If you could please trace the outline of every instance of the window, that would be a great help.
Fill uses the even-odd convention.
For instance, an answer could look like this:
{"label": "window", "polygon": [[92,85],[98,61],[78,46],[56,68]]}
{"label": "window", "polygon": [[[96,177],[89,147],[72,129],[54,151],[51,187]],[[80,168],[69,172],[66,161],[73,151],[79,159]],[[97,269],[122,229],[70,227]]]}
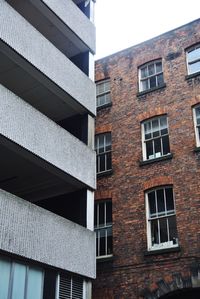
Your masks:
{"label": "window", "polygon": [[9,261],[11,260],[0,258],[0,271],[1,275],[0,282],[0,299],[5,299],[3,298],[10,299],[43,299],[43,271],[35,267],[31,267],[21,263],[15,262]]}
{"label": "window", "polygon": [[111,103],[110,88],[110,80],[106,80],[99,83],[97,83],[96,87],[97,103],[97,108],[102,107],[107,104]]}
{"label": "window", "polygon": [[85,293],[84,286],[84,282],[82,278],[80,277],[73,277],[69,275],[59,275],[59,292],[58,299],[81,299],[85,298],[84,293]]}
{"label": "window", "polygon": [[150,191],[146,193],[147,209],[147,220],[148,242],[148,249],[153,250],[157,249],[161,249],[178,246],[178,241],[176,223],[175,207],[174,204],[173,191],[172,187],[162,187],[164,188],[159,188]]}
{"label": "window", "polygon": [[196,135],[196,142],[197,146],[200,146],[200,105],[199,105],[193,108],[195,109],[193,109],[194,117],[195,131]]}
{"label": "window", "polygon": [[95,140],[95,147],[97,155],[96,163],[97,163],[96,167],[97,171],[97,174],[105,172],[111,170],[112,166],[111,165],[111,133],[106,133],[102,134],[96,135]]}
{"label": "window", "polygon": [[163,74],[162,65],[162,61],[160,60],[156,60],[158,61],[151,62],[140,67],[139,70],[139,76],[140,80],[139,85],[139,90],[140,92],[144,91],[161,86],[164,84]]}
{"label": "window", "polygon": [[167,121],[167,117],[165,114],[164,116],[156,117],[142,123],[142,127],[143,149],[143,159],[146,160],[158,158],[166,155],[170,153],[169,138],[168,125]]}
{"label": "window", "polygon": [[95,215],[94,215],[96,238],[96,252],[97,258],[100,257],[111,256],[112,254],[112,203],[110,200],[106,200],[106,201],[95,203]]}
{"label": "window", "polygon": [[188,73],[189,75],[192,74],[199,72],[200,72],[200,44],[197,45],[191,48],[186,52],[187,58],[187,63]]}

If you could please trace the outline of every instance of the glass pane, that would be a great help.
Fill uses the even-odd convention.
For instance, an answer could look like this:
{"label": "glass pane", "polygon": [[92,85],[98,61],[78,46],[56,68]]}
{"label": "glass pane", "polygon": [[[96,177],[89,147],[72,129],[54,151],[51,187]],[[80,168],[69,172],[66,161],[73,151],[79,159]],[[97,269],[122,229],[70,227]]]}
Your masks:
{"label": "glass pane", "polygon": [[105,95],[102,95],[98,97],[99,99],[99,106],[101,106],[105,104]]}
{"label": "glass pane", "polygon": [[26,270],[26,266],[21,264],[15,263],[13,267],[13,277],[12,294],[12,299],[17,299],[21,298],[24,299],[25,292],[25,288]]}
{"label": "glass pane", "polygon": [[170,152],[169,140],[169,136],[167,135],[165,136],[164,136],[160,139],[162,139],[163,151],[163,155],[169,154]]}
{"label": "glass pane", "polygon": [[144,128],[145,136],[145,140],[152,138],[151,137],[151,122],[146,122],[148,123],[144,123]]}
{"label": "glass pane", "polygon": [[190,62],[196,60],[200,58],[200,47],[196,49],[191,50],[193,51],[188,52],[188,62]]}
{"label": "glass pane", "polygon": [[151,217],[152,217],[156,215],[156,210],[155,195],[155,191],[151,191],[153,192],[148,193],[149,207],[150,218]]}
{"label": "glass pane", "polygon": [[110,152],[106,154],[106,160],[107,158],[106,163],[106,170],[108,170],[112,169],[112,163],[111,156],[112,158],[111,152]]}
{"label": "glass pane", "polygon": [[148,64],[148,74],[149,76],[155,74],[155,68],[154,64],[150,64],[149,66]]}
{"label": "glass pane", "polygon": [[164,195],[164,189],[160,189],[156,191],[157,196],[157,200],[158,214],[161,215],[165,214],[165,210]]}
{"label": "glass pane", "polygon": [[0,299],[6,299],[8,298],[9,280],[10,278],[11,264],[10,262],[3,259],[1,259],[0,262]]}
{"label": "glass pane", "polygon": [[145,68],[141,68],[141,78],[143,78],[147,77],[147,67],[143,67]]}
{"label": "glass pane", "polygon": [[154,142],[154,152],[155,158],[161,157],[162,156],[161,143],[161,139],[159,138],[157,139],[155,139]]}
{"label": "glass pane", "polygon": [[98,147],[98,152],[101,153],[105,151],[104,146],[104,135],[102,134],[103,135],[99,135],[98,138],[99,142]]}
{"label": "glass pane", "polygon": [[162,72],[162,62],[157,62],[156,65],[156,73]]}
{"label": "glass pane", "polygon": [[163,74],[159,74],[157,77],[157,86],[159,86],[163,85],[164,81]]}
{"label": "glass pane", "polygon": [[105,82],[104,88],[105,92],[110,91],[110,81],[106,81],[108,82]]}
{"label": "glass pane", "polygon": [[156,137],[160,135],[159,128],[159,123],[158,119],[156,119],[152,121],[152,127],[153,137]]}
{"label": "glass pane", "polygon": [[[42,299],[43,289],[43,272],[37,269],[31,268],[30,267],[28,272],[27,289],[27,294],[26,298],[29,299]],[[17,298],[19,299],[19,297]]]}
{"label": "glass pane", "polygon": [[165,218],[161,218],[160,220],[159,218],[160,228],[160,241],[161,243],[168,242],[168,236],[167,223],[167,219]]}
{"label": "glass pane", "polygon": [[196,121],[197,125],[200,125],[200,107],[196,107],[198,108],[195,108],[196,116]]}
{"label": "glass pane", "polygon": [[197,129],[197,133],[200,141],[200,127],[198,127]]}
{"label": "glass pane", "polygon": [[107,202],[106,203],[106,224],[111,224],[112,222],[112,203],[113,202],[109,201]]}
{"label": "glass pane", "polygon": [[100,83],[102,84],[98,84],[97,87],[97,94],[103,93],[104,91],[104,83]]}
{"label": "glass pane", "polygon": [[112,150],[111,149],[111,134],[109,133],[105,135],[106,139],[106,142],[105,147],[106,151]]}
{"label": "glass pane", "polygon": [[174,205],[173,196],[173,192],[172,188],[167,188],[165,189],[166,197],[166,205],[167,211],[174,211]]}
{"label": "glass pane", "polygon": [[104,229],[100,231],[100,256],[101,256],[106,254],[105,243],[106,245],[105,240],[105,234],[106,230]]}
{"label": "glass pane", "polygon": [[107,229],[107,254],[112,254],[112,228],[111,227]]}
{"label": "glass pane", "polygon": [[172,216],[168,218],[169,230],[169,235],[170,241],[173,241],[173,244],[177,244],[178,242],[177,230],[176,223],[176,217],[174,216]]}
{"label": "glass pane", "polygon": [[153,149],[153,141],[150,141],[146,142],[146,151],[147,159],[151,159],[154,158]]}
{"label": "glass pane", "polygon": [[160,120],[160,127],[161,135],[167,134],[168,133],[167,122],[167,118],[165,117],[161,117]]}
{"label": "glass pane", "polygon": [[105,96],[105,102],[106,104],[111,102],[111,98],[110,93],[107,93]]}
{"label": "glass pane", "polygon": [[105,211],[104,202],[100,203],[99,204],[99,226],[105,226]]}
{"label": "glass pane", "polygon": [[191,64],[190,63],[188,67],[189,69],[189,74],[194,74],[192,73],[200,72],[200,61],[198,61],[196,62]]}
{"label": "glass pane", "polygon": [[155,244],[159,244],[158,228],[158,220],[152,220],[151,223],[151,234],[152,246]]}
{"label": "glass pane", "polygon": [[148,83],[148,79],[141,81],[141,87],[142,91],[144,91],[148,89],[149,89]]}
{"label": "glass pane", "polygon": [[100,161],[100,165],[99,168],[100,166],[99,172],[105,171],[106,170],[105,167],[105,154],[99,156]]}
{"label": "glass pane", "polygon": [[154,77],[149,78],[150,82],[150,88],[153,88],[157,86],[156,81],[156,76],[152,76]]}

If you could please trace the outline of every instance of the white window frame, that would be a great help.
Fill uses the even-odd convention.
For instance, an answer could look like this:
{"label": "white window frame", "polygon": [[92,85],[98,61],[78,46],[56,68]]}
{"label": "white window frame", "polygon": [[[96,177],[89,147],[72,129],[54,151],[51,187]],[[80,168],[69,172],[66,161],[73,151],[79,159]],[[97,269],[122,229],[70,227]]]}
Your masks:
{"label": "white window frame", "polygon": [[200,62],[200,54],[198,58],[193,60],[189,62],[188,58],[188,54],[191,52],[196,50],[200,48],[200,43],[198,44],[197,44],[193,46],[186,50],[186,54],[187,68],[188,75],[196,74],[196,73],[200,72],[200,68],[198,71],[194,72],[190,72],[189,67],[189,65],[196,64],[194,63]]}
{"label": "white window frame", "polygon": [[[97,108],[100,108],[105,106],[111,103],[111,92],[110,83],[110,79],[105,79],[107,80],[103,80],[99,82],[96,82],[96,104]],[[100,97],[103,97],[104,99],[104,103],[100,105],[99,103],[98,105],[98,101]],[[103,90],[102,92],[98,92],[98,86],[101,86],[99,85],[103,85]],[[108,90],[106,87],[108,83]],[[108,95],[108,100],[107,98]]]}
{"label": "white window frame", "polygon": [[[156,88],[158,88],[164,84],[163,66],[163,64],[162,59],[158,59],[154,61],[151,61],[139,67],[139,92],[143,92]],[[148,68],[148,66],[153,64],[155,69],[156,62],[157,63],[161,63],[162,69],[160,72],[156,72],[152,75],[147,75],[146,77],[142,78],[141,73],[143,68]],[[150,87],[150,78],[153,78],[151,77],[156,77],[156,86],[154,87]],[[157,77],[162,74],[163,76],[163,84],[161,85],[158,84],[158,79]],[[142,85],[142,81],[145,81],[148,80],[148,88],[144,89],[143,89]]]}
{"label": "white window frame", "polygon": [[[154,159],[162,157],[169,155],[170,155],[170,152],[166,154],[163,154],[163,144],[161,140],[161,151],[158,156],[158,153],[155,153],[155,149],[153,144],[153,154],[151,158],[147,159],[147,153],[146,142],[152,140],[158,139],[162,139],[162,137],[167,136],[169,141],[169,129],[168,119],[167,115],[160,115],[143,121],[141,124],[142,145],[143,159],[143,161],[149,161],[152,159]],[[150,121],[152,124],[152,121],[158,119],[159,121],[159,129],[160,127],[160,120],[162,117],[166,117],[167,125],[167,127],[168,133],[166,134],[161,135],[161,132],[159,136],[151,138],[147,140],[145,138],[145,124],[149,123]],[[169,152],[170,150],[170,143],[169,145]],[[161,131],[160,129],[159,132]]]}
{"label": "white window frame", "polygon": [[200,124],[197,124],[197,120],[196,109],[199,108],[200,110],[200,104],[196,105],[193,107],[193,113],[194,125],[196,140],[196,146],[199,147],[200,147],[200,132],[199,134],[200,130]]}
{"label": "white window frame", "polygon": [[[95,226],[94,230],[96,233],[97,251],[96,258],[98,259],[112,257],[113,255],[113,253],[108,254],[108,248],[107,239],[108,235],[107,234],[107,230],[111,228],[112,231],[112,222],[110,223],[106,223],[106,217],[107,213],[106,208],[106,204],[111,202],[112,205],[112,200],[108,200],[110,199],[102,201],[95,202],[95,205],[97,205],[97,222],[96,220],[97,225]],[[105,244],[105,255],[100,255],[100,234],[101,230],[105,230],[106,231]],[[104,225],[99,225],[99,204],[103,204],[102,203],[104,204]],[[113,235],[111,235],[112,237],[113,240]]]}
{"label": "white window frame", "polygon": [[[97,170],[96,168],[97,174],[105,173],[111,170],[112,170],[112,138],[111,132],[107,132],[105,133],[97,134],[95,137],[95,148],[96,152],[97,166]],[[100,153],[99,150],[99,139],[100,135],[103,136],[104,140],[104,151]],[[101,171],[100,168],[100,156],[104,156],[103,155],[105,156],[105,170]],[[110,146],[110,150],[106,150],[106,135],[107,135],[110,134],[110,141],[111,139]],[[111,157],[110,156],[111,162],[110,160],[111,167],[109,168],[108,169],[108,164],[107,162],[109,158],[108,157],[109,154]]]}
{"label": "white window frame", "polygon": [[[160,186],[162,187],[157,187],[150,190],[147,190],[145,193],[146,213],[146,217],[147,237],[147,243],[148,251],[159,250],[165,249],[178,247],[179,246],[178,241],[178,236],[176,239],[176,244],[173,244],[173,241],[170,241],[153,245],[152,246],[151,229],[151,221],[160,219],[165,218],[169,219],[169,217],[177,216],[176,215],[175,198],[173,188],[172,186]],[[165,209],[166,214],[161,216],[155,216],[154,218],[150,217],[150,213],[149,202],[148,194],[153,191],[155,192],[155,197],[156,195],[156,191],[158,190],[164,189],[168,188],[172,188],[173,195],[173,199],[174,209],[168,212],[171,212],[167,214],[166,205],[166,195],[164,191]],[[167,221],[168,236],[169,238],[169,224]],[[159,222],[158,220],[159,234],[159,240],[160,238],[160,231]],[[157,196],[156,198],[156,210],[157,208]],[[177,224],[176,226],[176,231],[177,229]]]}

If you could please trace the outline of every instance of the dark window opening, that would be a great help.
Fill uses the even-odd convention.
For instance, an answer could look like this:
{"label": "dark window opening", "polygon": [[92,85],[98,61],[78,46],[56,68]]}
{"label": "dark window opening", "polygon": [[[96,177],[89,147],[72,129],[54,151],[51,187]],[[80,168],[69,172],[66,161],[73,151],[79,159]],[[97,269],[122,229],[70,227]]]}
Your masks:
{"label": "dark window opening", "polygon": [[87,51],[88,52],[81,53],[70,58],[71,61],[81,70],[88,76],[89,76],[89,52]]}

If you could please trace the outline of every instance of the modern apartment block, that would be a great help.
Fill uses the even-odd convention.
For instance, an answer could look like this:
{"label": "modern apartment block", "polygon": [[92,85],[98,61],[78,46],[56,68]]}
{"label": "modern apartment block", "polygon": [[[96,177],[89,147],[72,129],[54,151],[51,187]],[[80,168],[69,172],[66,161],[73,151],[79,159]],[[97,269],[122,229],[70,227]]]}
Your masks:
{"label": "modern apartment block", "polygon": [[0,180],[0,299],[61,299],[68,298],[91,299],[91,282],[96,276],[95,238],[93,217],[94,209],[94,191],[96,183],[94,140],[95,92],[93,56],[95,52],[95,27],[93,21],[93,9],[94,1],[73,0],[0,0],[0,165],[1,169]]}
{"label": "modern apartment block", "polygon": [[97,277],[94,287],[94,299],[153,299],[157,298],[170,299],[200,298],[200,140],[200,19],[135,46],[96,61],[97,107],[96,132],[97,173],[97,190],[95,196],[95,226],[97,245]]}

